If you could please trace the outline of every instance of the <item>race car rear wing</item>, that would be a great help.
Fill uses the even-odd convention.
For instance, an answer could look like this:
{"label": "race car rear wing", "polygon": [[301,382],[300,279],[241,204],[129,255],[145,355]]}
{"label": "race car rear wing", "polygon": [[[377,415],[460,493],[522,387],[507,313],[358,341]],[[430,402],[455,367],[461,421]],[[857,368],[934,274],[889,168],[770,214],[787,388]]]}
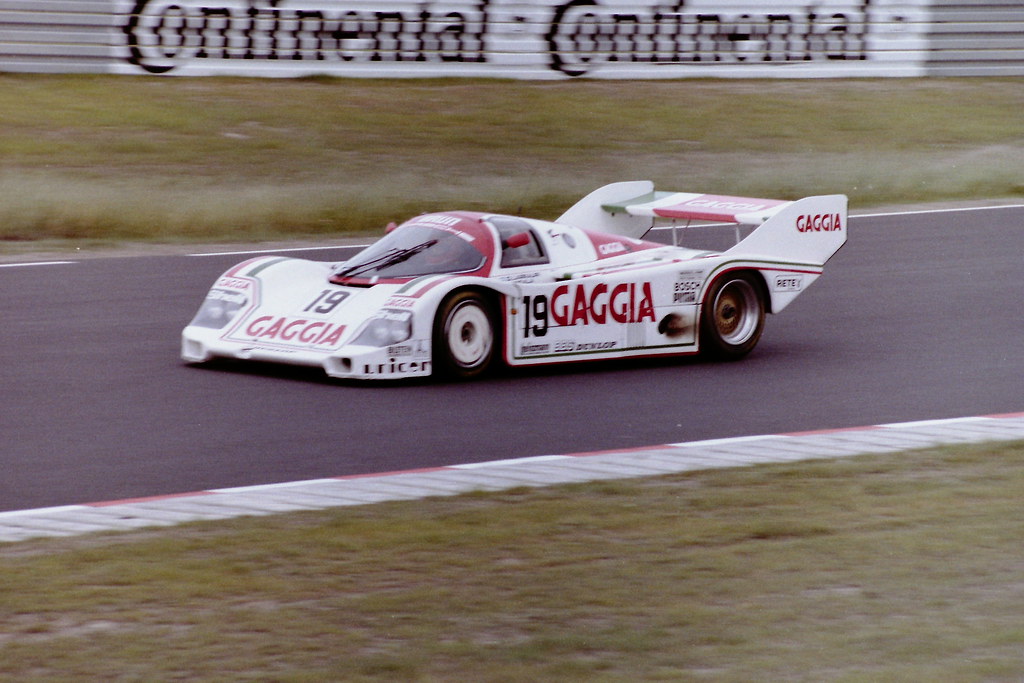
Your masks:
{"label": "race car rear wing", "polygon": [[635,216],[646,216],[654,219],[677,220],[697,220],[756,225],[763,222],[792,202],[777,200],[749,198],[718,195],[653,191],[644,195],[633,198],[621,203],[603,204],[602,208],[613,215],[620,212]]}
{"label": "race car rear wing", "polygon": [[737,228],[735,246],[726,252],[775,259],[795,260],[823,265],[846,241],[847,201],[846,195],[821,195],[792,201],[705,194],[655,191],[651,181],[629,181],[604,186],[586,196],[559,218],[558,222],[639,239],[656,225],[676,226],[694,221],[756,226],[744,239]]}

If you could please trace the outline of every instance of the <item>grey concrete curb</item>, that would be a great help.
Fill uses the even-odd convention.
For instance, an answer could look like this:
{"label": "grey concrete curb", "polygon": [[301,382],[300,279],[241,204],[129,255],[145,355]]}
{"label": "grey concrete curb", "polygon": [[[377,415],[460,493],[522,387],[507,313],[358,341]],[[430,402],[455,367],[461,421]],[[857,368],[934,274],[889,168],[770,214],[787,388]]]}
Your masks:
{"label": "grey concrete curb", "polygon": [[14,542],[32,538],[74,536],[88,533],[175,525],[192,521],[222,519],[452,495],[476,491],[495,491],[524,486],[537,487],[566,483],[651,476],[697,470],[891,452],[954,444],[1024,439],[1024,413],[1007,414],[878,425],[858,428],[731,438],[608,451],[541,456],[395,472],[210,490],[149,498],[0,512],[0,542]]}

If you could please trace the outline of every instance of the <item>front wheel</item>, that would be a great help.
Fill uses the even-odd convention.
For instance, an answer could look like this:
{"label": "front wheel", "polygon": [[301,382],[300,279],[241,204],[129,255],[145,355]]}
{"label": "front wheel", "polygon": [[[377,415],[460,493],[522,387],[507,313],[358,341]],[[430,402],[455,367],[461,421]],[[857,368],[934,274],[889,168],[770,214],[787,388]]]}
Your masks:
{"label": "front wheel", "polygon": [[495,353],[495,319],[490,306],[480,294],[470,291],[462,291],[448,298],[439,309],[435,322],[433,342],[435,365],[441,374],[458,379],[474,378],[484,373],[492,363]]}
{"label": "front wheel", "polygon": [[713,282],[705,298],[701,316],[701,348],[707,355],[724,360],[738,359],[748,354],[756,345],[762,333],[765,319],[765,304],[760,285],[755,276],[749,273],[724,274]]}

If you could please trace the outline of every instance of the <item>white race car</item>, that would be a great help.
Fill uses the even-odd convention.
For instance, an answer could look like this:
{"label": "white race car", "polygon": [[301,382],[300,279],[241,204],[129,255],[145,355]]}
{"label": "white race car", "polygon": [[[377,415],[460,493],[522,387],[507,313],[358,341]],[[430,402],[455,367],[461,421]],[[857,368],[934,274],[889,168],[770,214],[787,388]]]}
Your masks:
{"label": "white race car", "polygon": [[[341,378],[388,379],[435,375],[457,378],[475,378],[497,362],[521,366],[603,359],[703,353],[726,360],[749,354],[761,336],[766,313],[779,313],[821,275],[824,264],[847,240],[847,198],[843,195],[816,196],[789,201],[656,191],[648,180],[610,184],[586,196],[555,222],[464,211],[423,214],[404,223],[345,263],[329,263],[274,256],[255,258],[232,267],[217,280],[182,336],[182,359],[191,363],[228,358],[323,367],[328,375]],[[656,224],[690,227],[691,221],[736,224],[737,243],[721,252],[672,246],[641,239]]]}

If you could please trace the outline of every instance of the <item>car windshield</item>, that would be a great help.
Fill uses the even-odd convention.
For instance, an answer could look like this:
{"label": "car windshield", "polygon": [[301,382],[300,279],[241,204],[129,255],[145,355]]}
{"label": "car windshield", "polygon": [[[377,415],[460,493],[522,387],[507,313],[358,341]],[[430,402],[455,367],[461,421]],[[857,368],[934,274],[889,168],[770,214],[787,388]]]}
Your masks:
{"label": "car windshield", "polygon": [[405,278],[432,274],[465,272],[478,269],[483,263],[484,255],[465,240],[452,233],[431,227],[410,225],[395,230],[342,265],[335,274],[334,278]]}

